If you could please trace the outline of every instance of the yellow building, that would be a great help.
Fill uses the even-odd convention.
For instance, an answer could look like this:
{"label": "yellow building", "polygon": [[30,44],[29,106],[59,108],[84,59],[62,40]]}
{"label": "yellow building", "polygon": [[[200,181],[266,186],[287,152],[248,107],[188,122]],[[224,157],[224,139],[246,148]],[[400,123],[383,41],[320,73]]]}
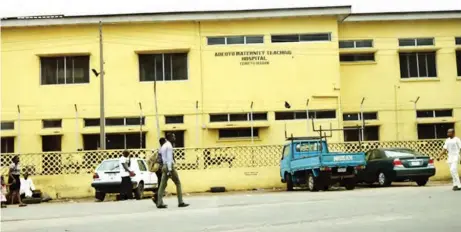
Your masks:
{"label": "yellow building", "polygon": [[[45,151],[69,151],[98,149],[99,145],[100,74],[100,66],[99,21],[103,23],[102,29],[105,82],[106,145],[108,149],[140,148],[155,148],[158,143],[158,132],[175,131],[178,138],[177,146],[196,147],[273,144],[282,144],[286,135],[303,136],[317,134],[305,115],[315,118],[315,129],[351,127],[361,125],[361,108],[365,124],[365,140],[391,141],[442,138],[449,127],[461,130],[461,12],[432,12],[352,14],[349,6],[337,7],[208,12],[159,13],[147,14],[87,16],[63,16],[8,18],[2,20],[1,35],[1,152],[29,153]],[[331,141],[341,142],[360,139],[357,130],[332,133]],[[157,125],[154,96],[154,79],[156,80],[159,129]]]}

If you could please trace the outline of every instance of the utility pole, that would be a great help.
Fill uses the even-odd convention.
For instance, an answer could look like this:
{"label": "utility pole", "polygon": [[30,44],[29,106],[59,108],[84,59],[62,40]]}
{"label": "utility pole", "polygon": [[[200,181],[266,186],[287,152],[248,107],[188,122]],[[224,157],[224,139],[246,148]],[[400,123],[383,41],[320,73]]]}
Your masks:
{"label": "utility pole", "polygon": [[420,96],[418,96],[415,101],[410,101],[414,103],[415,116],[417,117],[417,104],[420,98]]}
{"label": "utility pole", "polygon": [[141,102],[139,102],[140,116],[140,149],[144,148],[143,147],[142,144],[143,146],[143,111]]}
{"label": "utility pole", "polygon": [[105,109],[104,90],[104,79],[105,73],[104,68],[103,47],[103,42],[102,25],[102,21],[100,21],[99,24],[99,36],[100,58],[100,147],[101,151],[106,149],[105,128]]}
{"label": "utility pole", "polygon": [[74,104],[75,116],[75,147],[77,152],[79,148],[78,142],[80,140],[78,139],[79,129],[78,116],[79,118],[77,104]]}
{"label": "utility pole", "polygon": [[158,109],[157,94],[157,83],[156,79],[157,79],[156,73],[155,71],[154,84],[154,96],[155,112],[156,118],[157,134],[157,135],[158,140],[161,136],[160,132],[159,119]]}
{"label": "utility pole", "polygon": [[306,121],[307,125],[306,123],[307,132],[306,136],[310,135],[309,134],[309,107],[308,109],[309,103],[309,99],[308,97],[306,104]]}
{"label": "utility pole", "polygon": [[199,124],[199,103],[200,102],[196,101],[196,108],[195,106],[196,113],[195,111],[196,117],[196,147],[197,149],[200,145],[198,144],[200,143],[199,140],[199,131],[200,133]]}
{"label": "utility pole", "polygon": [[17,105],[17,109],[18,115],[17,113],[18,129],[18,136],[17,140],[18,144],[18,149],[17,153],[20,154],[21,152],[21,112],[20,107],[21,106]]}
{"label": "utility pole", "polygon": [[254,143],[254,133],[253,129],[254,131],[253,120],[253,100],[251,103],[250,109],[251,108],[250,114],[251,130],[251,142],[253,146]]}

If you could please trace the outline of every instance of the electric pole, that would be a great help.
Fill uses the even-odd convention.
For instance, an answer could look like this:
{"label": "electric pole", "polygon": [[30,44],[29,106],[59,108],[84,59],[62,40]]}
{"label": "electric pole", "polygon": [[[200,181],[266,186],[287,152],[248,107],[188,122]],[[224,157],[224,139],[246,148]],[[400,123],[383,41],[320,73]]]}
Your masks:
{"label": "electric pole", "polygon": [[105,75],[104,68],[103,47],[103,42],[102,25],[102,21],[100,21],[99,24],[99,37],[100,57],[100,147],[101,151],[106,149],[105,128],[105,113],[104,94],[104,73]]}

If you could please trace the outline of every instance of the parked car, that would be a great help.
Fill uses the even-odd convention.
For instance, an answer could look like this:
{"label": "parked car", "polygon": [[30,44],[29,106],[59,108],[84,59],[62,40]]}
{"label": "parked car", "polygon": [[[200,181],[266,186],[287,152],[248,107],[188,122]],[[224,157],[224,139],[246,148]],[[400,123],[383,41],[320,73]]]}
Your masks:
{"label": "parked car", "polygon": [[287,190],[292,191],[294,187],[302,187],[306,186],[311,191],[328,190],[331,185],[339,183],[348,190],[353,190],[356,185],[356,177],[357,171],[365,168],[365,153],[335,153],[328,150],[327,141],[319,137],[300,137],[298,138],[288,138],[289,142],[284,146],[280,163],[280,169],[281,181],[287,184]]}
{"label": "parked car", "polygon": [[[119,167],[119,159],[105,159],[102,163],[98,165],[95,171],[93,178],[92,187],[95,188],[95,198],[101,201],[103,201],[107,193],[120,193],[121,177],[119,171],[121,167]],[[133,193],[136,199],[142,199],[144,191],[155,191],[158,187],[158,182],[157,177],[155,173],[148,170],[146,160],[138,158],[130,158],[130,169],[133,170],[136,175],[131,178],[133,185]]]}
{"label": "parked car", "polygon": [[390,186],[392,182],[415,181],[420,186],[425,186],[431,176],[434,176],[436,172],[433,159],[414,150],[403,148],[393,148],[391,149],[375,149],[371,150],[366,153],[367,164],[364,170],[359,171],[358,180],[365,183],[371,184],[378,182],[380,186]]}

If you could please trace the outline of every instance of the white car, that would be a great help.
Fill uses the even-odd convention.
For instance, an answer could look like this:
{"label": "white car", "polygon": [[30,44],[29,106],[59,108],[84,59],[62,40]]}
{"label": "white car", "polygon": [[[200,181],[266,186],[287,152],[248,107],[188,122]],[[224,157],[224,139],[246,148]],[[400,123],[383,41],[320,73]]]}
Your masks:
{"label": "white car", "polygon": [[[120,191],[121,180],[119,163],[119,159],[106,159],[96,168],[91,186],[95,189],[95,198],[101,201],[103,201],[107,193],[119,193]],[[155,191],[158,187],[158,182],[157,177],[155,173],[148,170],[146,160],[138,158],[130,158],[130,168],[136,175],[131,178],[133,185],[133,192],[137,200],[142,199],[144,191]]]}

